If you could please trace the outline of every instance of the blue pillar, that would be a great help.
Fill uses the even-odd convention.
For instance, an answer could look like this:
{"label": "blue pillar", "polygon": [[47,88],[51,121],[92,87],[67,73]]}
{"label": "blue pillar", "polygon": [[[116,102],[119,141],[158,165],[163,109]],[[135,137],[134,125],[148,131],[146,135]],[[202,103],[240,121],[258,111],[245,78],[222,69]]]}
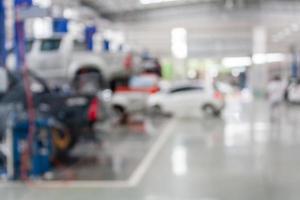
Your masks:
{"label": "blue pillar", "polygon": [[6,45],[5,28],[5,10],[3,1],[5,0],[0,0],[0,67],[4,67],[6,64],[6,50],[5,43]]}
{"label": "blue pillar", "polygon": [[104,52],[109,52],[110,50],[110,41],[108,39],[104,39],[103,44],[103,48]]}
{"label": "blue pillar", "polygon": [[293,45],[291,48],[292,59],[291,70],[291,76],[293,79],[297,79],[298,77],[298,57],[296,48]]}
{"label": "blue pillar", "polygon": [[22,68],[24,66],[25,62],[25,56],[26,52],[25,47],[25,34],[24,19],[20,19],[18,18],[20,10],[31,6],[32,4],[32,0],[16,0],[14,1],[15,5],[15,17],[16,15],[15,24],[15,32],[14,39],[15,53],[17,62],[17,68],[18,70]]}
{"label": "blue pillar", "polygon": [[295,78],[296,79],[298,75],[298,71],[297,60],[297,55],[293,55],[292,68],[292,78]]}
{"label": "blue pillar", "polygon": [[16,0],[14,1],[16,9],[18,6],[18,8],[23,7],[28,7],[32,5],[32,0]]}
{"label": "blue pillar", "polygon": [[15,50],[17,70],[22,69],[25,63],[25,52],[26,54],[25,47],[25,37],[24,22],[22,21],[16,21],[15,24],[15,48],[16,46]]}
{"label": "blue pillar", "polygon": [[97,31],[95,26],[88,26],[87,28],[86,26],[85,33],[85,37],[86,45],[88,50],[93,50],[93,37],[96,32]]}

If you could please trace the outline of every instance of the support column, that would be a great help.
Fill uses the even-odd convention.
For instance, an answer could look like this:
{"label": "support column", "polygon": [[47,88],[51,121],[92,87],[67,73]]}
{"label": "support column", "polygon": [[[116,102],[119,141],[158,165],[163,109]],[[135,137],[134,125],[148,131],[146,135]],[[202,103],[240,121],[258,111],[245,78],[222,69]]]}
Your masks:
{"label": "support column", "polygon": [[0,0],[0,67],[2,67],[6,66],[6,42],[5,31],[6,33],[5,24],[5,13],[4,0]]}
{"label": "support column", "polygon": [[291,55],[291,71],[290,75],[292,79],[298,79],[299,75],[298,62],[299,61],[298,54],[296,46],[292,46],[290,51]]}
{"label": "support column", "polygon": [[258,26],[253,28],[253,40],[252,63],[253,63],[249,70],[249,86],[255,96],[262,96],[267,93],[266,89],[268,82],[268,72],[267,65],[265,64],[255,64],[255,58],[260,57],[264,57],[265,52],[266,54],[267,46],[266,48],[267,42],[267,33],[265,27],[261,26]]}
{"label": "support column", "polygon": [[188,55],[188,50],[187,39],[188,41],[187,34],[187,30],[179,27],[180,28],[175,28],[171,30],[171,49],[173,57],[173,64],[175,75],[174,79],[175,78],[177,79],[186,78],[187,73],[186,64],[186,59]]}

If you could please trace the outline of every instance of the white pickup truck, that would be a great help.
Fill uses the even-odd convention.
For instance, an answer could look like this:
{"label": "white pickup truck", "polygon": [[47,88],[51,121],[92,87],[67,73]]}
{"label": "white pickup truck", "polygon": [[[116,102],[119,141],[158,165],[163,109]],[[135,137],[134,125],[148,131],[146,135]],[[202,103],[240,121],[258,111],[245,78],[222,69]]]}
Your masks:
{"label": "white pickup truck", "polygon": [[[87,51],[84,40],[80,40],[73,35],[69,34],[65,35],[55,35],[50,38],[40,39],[30,39],[26,41],[27,63],[31,70],[48,81],[50,85],[60,85],[67,82],[74,86],[77,90],[85,92],[93,92],[103,87],[105,83],[125,76],[138,70],[136,67],[129,70],[124,67],[124,60],[126,57],[126,53],[96,53],[91,51]],[[138,57],[135,57],[134,63],[139,63]]]}

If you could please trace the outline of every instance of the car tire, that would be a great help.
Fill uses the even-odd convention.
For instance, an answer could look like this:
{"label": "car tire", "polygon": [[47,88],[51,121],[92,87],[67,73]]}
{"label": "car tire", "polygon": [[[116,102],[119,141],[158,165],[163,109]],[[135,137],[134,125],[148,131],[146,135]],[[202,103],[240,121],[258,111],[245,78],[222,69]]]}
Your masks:
{"label": "car tire", "polygon": [[77,74],[74,81],[74,86],[75,90],[79,93],[88,94],[94,94],[96,93],[103,88],[104,88],[104,81],[102,76],[101,73],[100,73],[96,71],[89,71],[85,72],[81,72],[77,73]]}
{"label": "car tire", "polygon": [[125,109],[121,106],[113,106],[113,118],[115,118],[115,120],[113,120],[119,124],[126,124],[128,121],[128,114]]}
{"label": "car tire", "polygon": [[54,149],[55,150],[54,157],[58,157],[57,158],[67,155],[70,150],[74,147],[77,142],[78,138],[76,133],[73,134],[69,129],[65,128],[52,128],[52,137]]}
{"label": "car tire", "polygon": [[221,113],[221,111],[215,108],[216,107],[210,104],[205,104],[202,108],[202,110],[206,115],[215,117],[219,117]]}
{"label": "car tire", "polygon": [[149,108],[149,113],[151,116],[155,116],[162,115],[162,110],[161,106],[157,105],[155,105]]}

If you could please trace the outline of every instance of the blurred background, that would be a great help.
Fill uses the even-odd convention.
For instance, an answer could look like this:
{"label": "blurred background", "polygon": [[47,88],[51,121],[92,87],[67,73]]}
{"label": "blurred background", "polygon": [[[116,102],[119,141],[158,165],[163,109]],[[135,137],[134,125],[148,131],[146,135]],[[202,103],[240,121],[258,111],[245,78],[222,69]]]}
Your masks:
{"label": "blurred background", "polygon": [[104,199],[134,199],[157,200],[180,199],[184,200],[263,199],[299,199],[300,194],[297,188],[300,182],[298,171],[300,160],[297,156],[300,149],[300,136],[298,132],[300,108],[300,76],[299,41],[300,24],[299,19],[300,2],[296,0],[75,0],[0,0],[0,195],[7,199],[49,199],[94,198],[92,194]]}

